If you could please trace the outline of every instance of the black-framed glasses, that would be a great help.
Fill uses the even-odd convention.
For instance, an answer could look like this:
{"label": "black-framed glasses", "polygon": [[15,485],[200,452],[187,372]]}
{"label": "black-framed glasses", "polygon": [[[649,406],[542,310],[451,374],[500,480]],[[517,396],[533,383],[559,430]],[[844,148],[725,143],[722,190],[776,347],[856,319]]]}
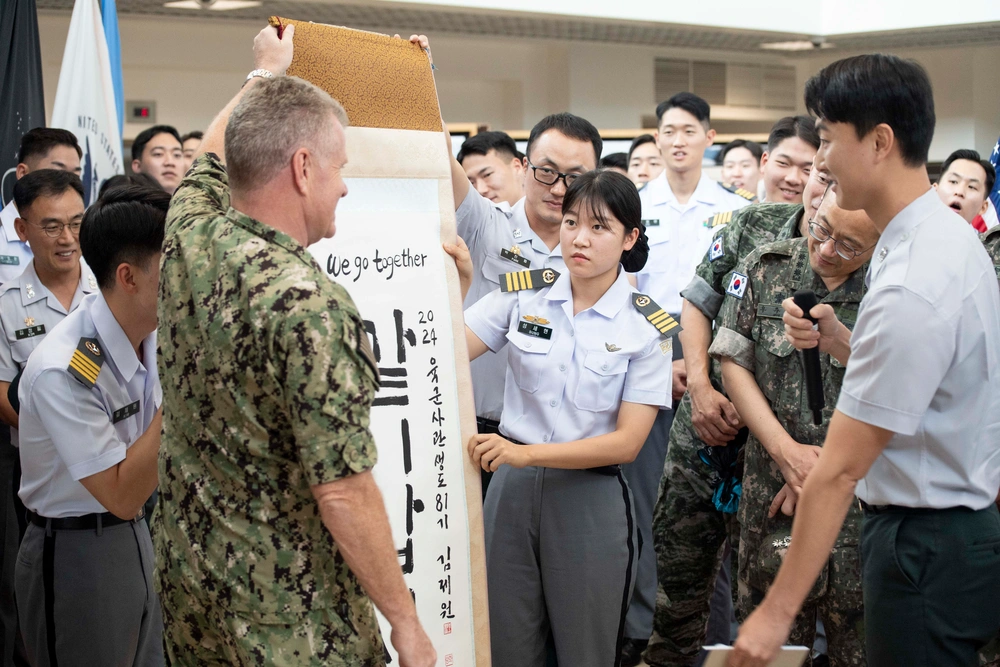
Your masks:
{"label": "black-framed glasses", "polygon": [[875,247],[877,243],[871,247],[860,250],[856,250],[849,244],[834,238],[831,231],[819,223],[814,220],[809,220],[808,227],[810,236],[821,244],[833,240],[835,252],[843,259],[850,261]]}
{"label": "black-framed glasses", "polygon": [[550,186],[555,185],[561,178],[567,188],[578,178],[583,174],[571,174],[563,173],[548,167],[539,167],[534,165],[529,162],[529,167],[532,169],[535,180],[545,185]]}
{"label": "black-framed glasses", "polygon": [[80,231],[82,224],[81,220],[76,222],[64,223],[51,222],[44,224],[36,224],[49,238],[58,238],[63,234],[63,230],[68,227],[73,236],[79,236]]}

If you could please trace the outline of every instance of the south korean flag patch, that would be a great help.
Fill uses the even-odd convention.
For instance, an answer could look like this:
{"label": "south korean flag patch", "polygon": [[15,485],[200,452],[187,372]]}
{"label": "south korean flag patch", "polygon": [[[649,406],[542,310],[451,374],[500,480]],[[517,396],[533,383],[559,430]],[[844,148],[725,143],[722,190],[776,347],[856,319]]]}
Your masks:
{"label": "south korean flag patch", "polygon": [[742,299],[747,288],[748,282],[748,277],[737,272],[733,272],[729,285],[726,291],[726,293],[740,299]]}
{"label": "south korean flag patch", "polygon": [[724,255],[723,247],[723,241],[721,235],[714,240],[714,241],[710,249],[709,256],[709,260],[713,262]]}

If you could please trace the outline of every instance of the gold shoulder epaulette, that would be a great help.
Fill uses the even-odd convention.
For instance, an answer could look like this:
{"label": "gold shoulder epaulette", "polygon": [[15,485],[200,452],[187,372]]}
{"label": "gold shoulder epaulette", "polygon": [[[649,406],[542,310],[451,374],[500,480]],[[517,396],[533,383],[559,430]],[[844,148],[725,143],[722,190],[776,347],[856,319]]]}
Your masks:
{"label": "gold shoulder epaulette", "polygon": [[668,338],[680,332],[682,329],[679,323],[648,296],[640,293],[633,293],[633,303],[636,309],[663,335]]}
{"label": "gold shoulder epaulette", "polygon": [[745,189],[726,184],[721,184],[724,189],[746,199],[751,202],[756,202],[757,198],[756,194]]}
{"label": "gold shoulder epaulette", "polygon": [[506,292],[513,292],[525,290],[537,290],[552,285],[561,274],[552,269],[547,268],[545,269],[526,270],[502,274],[500,275],[499,279],[501,291]]}
{"label": "gold shoulder epaulette", "polygon": [[104,362],[104,356],[96,338],[81,338],[80,342],[71,359],[67,371],[90,389],[95,385],[102,366]]}
{"label": "gold shoulder epaulette", "polygon": [[704,221],[704,226],[710,228],[714,228],[731,222],[733,217],[733,211],[725,211],[727,212],[718,213]]}

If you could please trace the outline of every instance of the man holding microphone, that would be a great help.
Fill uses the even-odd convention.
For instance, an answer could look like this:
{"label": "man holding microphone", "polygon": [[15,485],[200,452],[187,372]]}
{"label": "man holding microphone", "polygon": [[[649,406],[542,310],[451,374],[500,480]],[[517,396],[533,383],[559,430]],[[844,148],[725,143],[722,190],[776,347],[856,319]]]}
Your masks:
{"label": "man holding microphone", "polygon": [[977,652],[1000,627],[1000,516],[994,503],[1000,484],[1000,333],[1000,297],[992,264],[969,224],[945,206],[931,188],[925,167],[935,121],[932,91],[926,72],[916,63],[885,55],[864,55],[832,63],[806,84],[806,107],[817,116],[821,142],[816,165],[832,175],[840,208],[865,211],[881,232],[867,278],[869,289],[861,304],[853,334],[822,304],[811,309],[818,331],[789,298],[785,303],[785,334],[800,350],[817,346],[848,367],[821,456],[803,485],[787,557],[767,595],[743,626],[728,665],[736,667],[768,665],[787,638],[790,625],[828,556],[850,504],[859,501],[863,510],[862,547],[864,605],[867,654],[870,665],[977,665]]}

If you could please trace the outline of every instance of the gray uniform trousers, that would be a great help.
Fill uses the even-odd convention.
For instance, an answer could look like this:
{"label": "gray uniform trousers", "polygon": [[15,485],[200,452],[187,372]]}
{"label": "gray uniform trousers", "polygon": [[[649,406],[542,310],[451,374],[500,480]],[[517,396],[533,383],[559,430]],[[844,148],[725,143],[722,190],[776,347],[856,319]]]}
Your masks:
{"label": "gray uniform trousers", "polygon": [[[97,530],[53,530],[51,582],[47,582],[44,548],[46,529],[33,524],[29,525],[20,549],[16,569],[16,593],[20,624],[30,663],[35,667],[90,667],[159,667],[164,665],[161,607],[153,586],[153,548],[146,521],[139,520]],[[47,583],[51,583],[51,597],[47,598]],[[53,649],[57,660],[49,659]]]}
{"label": "gray uniform trousers", "polygon": [[546,643],[551,629],[559,664],[575,667],[612,667],[618,665],[626,611],[631,594],[638,549],[631,493],[622,475],[610,476],[590,471],[529,467],[518,470],[504,464],[493,476],[484,506],[486,548],[493,665],[500,667],[543,667],[546,663]]}
{"label": "gray uniform trousers", "polygon": [[622,466],[623,473],[634,495],[636,521],[641,541],[640,555],[636,575],[635,589],[626,620],[625,637],[635,639],[646,640],[651,636],[653,629],[653,619],[658,585],[656,558],[652,533],[653,510],[656,502],[660,483],[663,473],[670,432],[674,416],[674,410],[660,410],[641,451],[633,462]]}

